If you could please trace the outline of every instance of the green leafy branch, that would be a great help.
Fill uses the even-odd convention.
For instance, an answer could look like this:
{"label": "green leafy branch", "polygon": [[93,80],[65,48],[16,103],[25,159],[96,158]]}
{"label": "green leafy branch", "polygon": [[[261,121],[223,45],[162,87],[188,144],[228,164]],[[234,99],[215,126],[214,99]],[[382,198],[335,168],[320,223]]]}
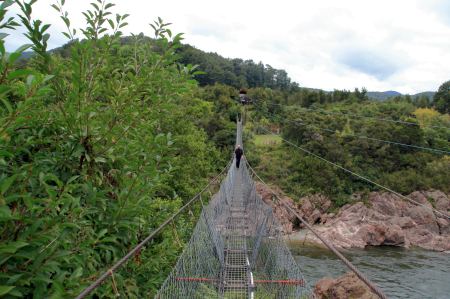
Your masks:
{"label": "green leafy branch", "polygon": [[49,24],[45,24],[40,20],[32,20],[31,16],[32,12],[32,7],[38,0],[32,0],[28,2],[23,1],[19,0],[15,0],[15,2],[20,8],[22,14],[18,16],[21,21],[22,25],[28,30],[24,35],[32,42],[32,49],[43,59],[38,63],[40,70],[46,73],[50,73],[50,55],[47,51],[48,43],[49,37],[50,39],[50,34],[46,32],[51,25]]}

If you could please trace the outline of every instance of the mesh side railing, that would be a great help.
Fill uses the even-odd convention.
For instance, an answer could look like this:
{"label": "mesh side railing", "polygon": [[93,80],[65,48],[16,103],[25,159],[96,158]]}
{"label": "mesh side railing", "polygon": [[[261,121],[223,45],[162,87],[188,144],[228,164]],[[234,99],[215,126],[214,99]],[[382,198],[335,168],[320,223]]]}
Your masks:
{"label": "mesh side railing", "polygon": [[[280,226],[273,214],[271,207],[265,203],[257,193],[254,182],[247,168],[246,163],[241,163],[241,167],[237,169],[234,161],[221,185],[220,189],[203,209],[201,215],[190,240],[172,271],[166,280],[155,298],[228,298],[309,298],[311,293],[299,268],[286,245],[282,237]],[[242,123],[238,121],[237,125],[236,144],[242,145]]]}

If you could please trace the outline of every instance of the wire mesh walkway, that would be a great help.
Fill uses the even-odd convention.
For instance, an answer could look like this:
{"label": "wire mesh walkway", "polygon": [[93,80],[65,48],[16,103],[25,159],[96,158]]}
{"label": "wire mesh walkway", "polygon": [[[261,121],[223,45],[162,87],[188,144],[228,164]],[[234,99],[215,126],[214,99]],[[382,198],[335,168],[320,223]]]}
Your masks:
{"label": "wire mesh walkway", "polygon": [[[228,170],[227,176],[222,182],[219,192],[215,194],[208,205],[204,206],[199,220],[189,243],[183,252],[176,265],[155,298],[287,298],[308,298],[311,293],[304,280],[302,273],[284,242],[282,238],[280,226],[274,217],[271,207],[264,203],[256,191],[255,185],[245,163],[241,163],[239,170],[233,163]],[[242,124],[238,121],[236,143],[242,145]]]}

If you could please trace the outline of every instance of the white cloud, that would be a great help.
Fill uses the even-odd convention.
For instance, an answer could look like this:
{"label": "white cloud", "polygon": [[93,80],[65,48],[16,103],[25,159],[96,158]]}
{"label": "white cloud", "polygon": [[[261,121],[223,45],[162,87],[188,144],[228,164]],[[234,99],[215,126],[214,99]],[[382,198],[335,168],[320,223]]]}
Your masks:
{"label": "white cloud", "polygon": [[[448,0],[399,0],[359,1],[355,0],[277,1],[243,1],[231,0],[224,2],[200,0],[194,1],[170,0],[162,1],[122,0],[117,2],[116,12],[130,13],[129,26],[125,32],[151,34],[150,22],[160,15],[165,21],[173,22],[172,31],[185,33],[185,41],[203,50],[216,52],[226,57],[253,59],[287,71],[292,79],[304,86],[327,89],[342,88],[351,89],[364,86],[371,90],[394,90],[411,93],[427,90],[436,90],[440,84],[450,78],[450,5]],[[60,46],[65,40],[59,32],[64,29],[56,11],[50,8],[51,0],[39,0],[35,8],[35,16],[52,25],[50,47]],[[88,0],[67,0],[67,7],[77,27],[83,26],[84,22],[81,12],[90,6]],[[8,38],[9,49],[15,48],[26,41],[17,32]]]}

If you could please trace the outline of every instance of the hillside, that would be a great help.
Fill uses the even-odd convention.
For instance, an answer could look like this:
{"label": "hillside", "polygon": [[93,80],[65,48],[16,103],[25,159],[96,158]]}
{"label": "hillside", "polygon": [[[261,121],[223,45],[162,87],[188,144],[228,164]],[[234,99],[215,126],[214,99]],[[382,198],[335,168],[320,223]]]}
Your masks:
{"label": "hillside", "polygon": [[[372,91],[367,91],[367,96],[371,99],[383,101],[391,98],[405,96],[407,95],[403,94],[402,94],[396,91],[386,91],[382,92]],[[426,92],[421,92],[416,94],[410,95],[409,95],[413,100],[417,100],[424,97],[428,99],[431,103],[436,92],[430,91],[424,91]]]}
{"label": "hillside", "polygon": [[437,92],[431,91],[424,91],[426,92],[422,92],[412,95],[413,98],[416,98],[425,97],[431,100],[432,100],[436,93]]}
{"label": "hillside", "polygon": [[[231,86],[237,89],[241,88],[264,87],[286,90],[297,90],[299,87],[298,83],[292,81],[285,70],[273,68],[273,67],[260,61],[257,63],[252,60],[244,60],[237,58],[226,58],[216,53],[207,53],[188,44],[180,44],[176,51],[179,56],[179,62],[186,65],[194,65],[198,66],[198,73],[194,76],[201,86],[211,85],[219,83]],[[58,48],[53,49],[48,53],[54,53],[66,57],[70,57],[70,49],[79,41],[75,41]],[[121,37],[121,44],[126,45],[134,44],[132,36]],[[21,59],[26,60],[32,57],[32,52],[26,51],[21,54]],[[140,35],[140,38],[146,40],[154,46],[158,50],[153,39]]]}
{"label": "hillside", "polygon": [[262,62],[257,63],[252,60],[244,60],[237,58],[225,58],[216,53],[208,53],[189,45],[184,45],[179,49],[180,61],[185,64],[198,65],[200,70],[206,73],[195,76],[201,86],[210,85],[216,83],[220,83],[238,88],[244,87],[248,88],[257,87],[265,87],[286,90],[294,90],[298,88],[299,84],[292,81],[285,70],[277,69],[269,65]]}
{"label": "hillside", "polygon": [[384,100],[397,96],[401,96],[402,94],[396,91],[388,91],[380,92],[374,91],[370,91],[366,93],[368,97],[377,100]]}

